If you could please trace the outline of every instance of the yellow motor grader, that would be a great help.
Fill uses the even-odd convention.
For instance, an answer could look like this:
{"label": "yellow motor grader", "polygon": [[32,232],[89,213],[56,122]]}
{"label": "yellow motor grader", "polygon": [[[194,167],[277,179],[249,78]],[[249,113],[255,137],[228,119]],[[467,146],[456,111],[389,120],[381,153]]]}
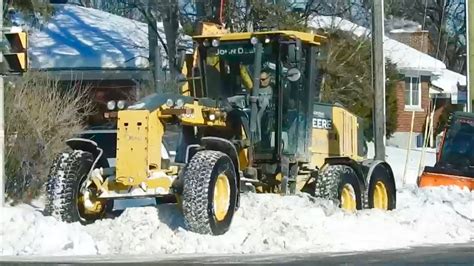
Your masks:
{"label": "yellow motor grader", "polygon": [[[386,162],[366,159],[366,149],[362,131],[361,120],[342,107],[320,103],[316,99],[319,52],[325,37],[291,30],[249,33],[232,33],[195,36],[196,56],[186,72],[186,91],[181,94],[153,94],[123,110],[117,111],[116,166],[111,168],[103,155],[103,150],[92,140],[77,138],[66,141],[71,151],[60,154],[51,168],[47,185],[47,197],[46,212],[63,221],[88,223],[103,217],[115,199],[147,197],[172,197],[182,211],[187,229],[198,233],[219,235],[227,231],[240,204],[240,193],[249,190],[259,193],[293,194],[301,192],[337,201],[341,207],[349,211],[367,208],[393,209],[396,205],[396,187],[391,168]],[[182,128],[174,162],[162,156],[162,139],[167,126],[178,124]]]}

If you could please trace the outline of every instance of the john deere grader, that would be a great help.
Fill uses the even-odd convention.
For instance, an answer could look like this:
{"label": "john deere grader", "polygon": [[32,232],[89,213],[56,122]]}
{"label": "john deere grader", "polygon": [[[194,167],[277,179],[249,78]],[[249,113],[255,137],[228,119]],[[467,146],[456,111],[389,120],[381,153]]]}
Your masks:
{"label": "john deere grader", "polygon": [[[318,55],[324,37],[307,33],[288,31],[274,31],[253,33],[235,33],[195,36],[196,56],[186,72],[186,90],[181,94],[154,94],[117,113],[116,166],[111,168],[103,155],[103,150],[94,141],[77,138],[66,141],[71,151],[60,154],[52,166],[47,185],[47,197],[46,212],[63,221],[89,223],[101,218],[110,209],[114,199],[148,197],[173,199],[182,212],[187,230],[203,234],[223,234],[228,230],[239,205],[240,192],[293,194],[302,192],[337,201],[343,209],[351,211],[367,208],[394,209],[396,204],[395,184],[391,167],[385,161],[367,160],[360,119],[340,106],[325,105],[316,101]],[[173,163],[162,157],[162,139],[167,126],[180,124],[181,132],[176,157]]]}

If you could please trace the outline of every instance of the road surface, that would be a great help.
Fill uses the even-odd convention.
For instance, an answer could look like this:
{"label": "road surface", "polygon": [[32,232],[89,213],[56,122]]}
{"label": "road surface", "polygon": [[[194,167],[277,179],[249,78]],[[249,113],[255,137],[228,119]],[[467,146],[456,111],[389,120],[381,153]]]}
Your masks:
{"label": "road surface", "polygon": [[113,265],[140,264],[145,265],[156,264],[169,265],[190,265],[194,264],[259,265],[265,264],[286,265],[313,265],[317,264],[322,265],[345,264],[355,265],[370,264],[387,264],[398,265],[413,264],[436,265],[474,265],[474,242],[469,243],[449,245],[416,247],[398,250],[345,253],[290,254],[270,255],[243,255],[221,256],[200,255],[196,256],[182,255],[126,256],[89,256],[67,257],[0,257],[0,264],[13,265],[42,265],[51,263],[66,264],[90,264]]}

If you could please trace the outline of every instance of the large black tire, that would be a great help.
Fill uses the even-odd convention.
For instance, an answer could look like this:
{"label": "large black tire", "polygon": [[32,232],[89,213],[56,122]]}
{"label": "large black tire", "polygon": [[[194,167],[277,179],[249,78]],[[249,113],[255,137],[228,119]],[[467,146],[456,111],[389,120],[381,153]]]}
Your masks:
{"label": "large black tire", "polygon": [[343,165],[327,165],[322,171],[319,175],[316,181],[315,186],[315,196],[321,198],[332,200],[338,202],[340,207],[342,202],[341,198],[343,189],[346,185],[350,186],[353,190],[355,198],[356,204],[356,209],[359,210],[363,208],[363,198],[362,187],[358,179],[356,174],[353,169],[347,166]]}
{"label": "large black tire", "polygon": [[[231,224],[236,207],[237,201],[237,180],[234,166],[232,161],[229,156],[221,152],[207,150],[197,152],[192,158],[184,170],[183,179],[184,184],[183,189],[182,202],[184,219],[187,229],[197,233],[204,234],[221,235],[228,231]],[[225,175],[228,181],[229,197],[229,204],[224,219],[218,219],[214,210],[214,198],[215,186],[219,175]]]}
{"label": "large black tire", "polygon": [[[385,168],[381,167],[377,167],[372,174],[369,186],[368,197],[368,202],[369,208],[377,208],[385,210],[392,210],[396,208],[396,190],[395,185],[389,174]],[[387,197],[385,206],[381,207],[382,206],[376,206],[375,201],[376,188],[378,183],[379,183],[378,189],[383,193],[385,193],[384,197]]]}
{"label": "large black tire", "polygon": [[[67,153],[61,153],[56,159],[51,167],[46,186],[46,198],[45,213],[52,216],[61,221],[72,223],[73,222],[79,222],[83,224],[87,224],[104,217],[107,209],[112,209],[104,203],[103,211],[96,214],[91,214],[85,213],[83,207],[79,204],[80,188],[86,177],[93,163],[94,158],[92,154],[88,152],[77,150]],[[114,201],[108,201],[109,205]]]}

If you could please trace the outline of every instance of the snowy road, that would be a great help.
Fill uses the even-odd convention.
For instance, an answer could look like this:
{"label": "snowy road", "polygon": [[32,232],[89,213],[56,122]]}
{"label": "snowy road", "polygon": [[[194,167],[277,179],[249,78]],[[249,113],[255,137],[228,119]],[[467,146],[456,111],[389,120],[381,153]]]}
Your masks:
{"label": "snowy road", "polygon": [[265,264],[292,265],[312,265],[316,264],[327,265],[337,264],[337,265],[350,263],[363,265],[370,264],[393,264],[397,265],[401,264],[434,265],[438,264],[449,265],[474,265],[474,257],[473,242],[465,244],[444,245],[416,247],[405,249],[401,249],[386,251],[353,252],[341,253],[286,254],[258,255],[219,255],[215,256],[189,255],[185,256],[167,255],[152,256],[148,255],[132,256],[113,256],[109,255],[95,256],[43,257],[37,257],[33,256],[25,257],[0,257],[0,263],[4,263],[10,265],[28,265],[42,263],[81,264],[89,264],[112,265],[131,264],[176,265],[215,264],[220,265],[224,264],[231,265],[261,265]]}
{"label": "snowy road", "polygon": [[[289,196],[245,194],[242,198],[241,209],[237,212],[233,223],[229,232],[222,236],[205,236],[192,233],[183,229],[183,221],[177,209],[171,205],[153,206],[126,209],[120,216],[113,219],[106,219],[87,226],[61,223],[50,217],[43,217],[40,208],[25,205],[0,209],[0,254],[4,256],[33,255],[46,256],[97,255],[135,255],[158,256],[166,254],[255,254],[259,253],[275,254],[329,252],[348,252],[378,250],[389,250],[422,245],[436,245],[454,243],[466,243],[474,239],[474,192],[453,187],[419,189],[413,185],[418,165],[412,162],[409,171],[408,185],[404,186],[398,185],[396,210],[388,212],[376,210],[363,210],[353,214],[344,212],[328,201],[314,199],[304,195]],[[403,150],[389,148],[388,159],[399,179],[403,169]],[[427,160],[433,160],[432,155],[428,155]]]}

